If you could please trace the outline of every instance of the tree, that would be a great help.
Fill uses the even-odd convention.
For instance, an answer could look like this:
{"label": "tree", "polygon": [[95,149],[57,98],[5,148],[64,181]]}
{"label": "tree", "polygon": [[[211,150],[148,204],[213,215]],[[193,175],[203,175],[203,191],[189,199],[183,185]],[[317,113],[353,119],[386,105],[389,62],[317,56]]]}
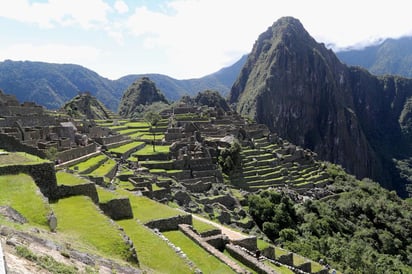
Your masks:
{"label": "tree", "polygon": [[155,129],[157,124],[161,119],[161,118],[160,114],[153,112],[147,112],[144,116],[144,120],[148,123],[149,123],[151,127],[150,130],[152,131],[153,137],[152,145],[153,147],[153,152],[155,152],[155,137],[156,133],[157,132],[153,131],[153,126]]}

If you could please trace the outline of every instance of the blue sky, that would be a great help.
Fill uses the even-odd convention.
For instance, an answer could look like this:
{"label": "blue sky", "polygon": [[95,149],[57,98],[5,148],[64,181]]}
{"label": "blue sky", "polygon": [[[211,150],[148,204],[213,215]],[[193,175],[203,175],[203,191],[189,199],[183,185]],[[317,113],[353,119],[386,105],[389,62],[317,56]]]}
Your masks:
{"label": "blue sky", "polygon": [[237,61],[244,54],[249,53],[258,35],[267,29],[274,21],[283,16],[293,16],[299,19],[312,36],[319,42],[340,47],[367,45],[381,38],[412,35],[412,19],[407,1],[399,0],[386,1],[352,0],[341,1],[327,0],[185,0],[135,0],[0,0],[0,60],[23,60],[79,64],[95,71],[104,77],[115,79],[128,74],[145,73],[162,73],[178,79],[197,78],[214,72]]}

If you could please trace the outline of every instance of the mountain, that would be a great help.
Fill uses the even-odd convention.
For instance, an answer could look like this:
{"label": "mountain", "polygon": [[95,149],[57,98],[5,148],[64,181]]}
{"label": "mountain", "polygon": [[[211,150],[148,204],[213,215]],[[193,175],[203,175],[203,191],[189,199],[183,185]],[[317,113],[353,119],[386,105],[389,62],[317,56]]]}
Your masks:
{"label": "mountain", "polygon": [[412,95],[412,80],[393,76],[377,77],[372,75],[366,70],[342,64],[333,52],[313,39],[296,18],[285,17],[280,19],[259,36],[243,68],[230,93],[230,103],[235,104],[238,112],[266,125],[274,132],[296,144],[314,150],[322,159],[342,165],[346,170],[360,178],[367,177],[373,178],[389,189],[396,189],[400,195],[406,195],[405,186],[408,182],[408,176],[400,176],[399,163],[412,157],[411,149],[410,122]]}
{"label": "mountain", "polygon": [[228,93],[240,70],[247,57],[243,56],[240,60],[233,65],[222,69],[217,72],[198,79],[179,80],[160,74],[144,74],[128,75],[116,80],[112,80],[102,77],[93,71],[78,65],[68,64],[54,64],[41,62],[19,61],[12,61],[8,60],[0,63],[0,89],[4,90],[6,93],[15,95],[20,102],[31,101],[50,109],[58,109],[67,101],[74,97],[80,92],[88,92],[104,103],[106,107],[113,111],[117,111],[120,100],[123,93],[135,80],[144,76],[150,77],[163,92],[168,100],[177,100],[183,95],[195,95],[197,92],[209,89],[216,90],[225,95]]}
{"label": "mountain", "polygon": [[387,74],[404,76],[405,77],[412,78],[412,37],[404,37],[397,39],[385,39],[382,43],[360,49],[348,49],[335,53],[341,61],[349,65],[356,66],[360,66],[367,69],[372,73],[378,75],[383,75]]}
{"label": "mountain", "polygon": [[95,119],[99,120],[106,119],[110,119],[112,113],[97,99],[86,92],[87,93],[81,93],[76,96],[69,101],[64,104],[61,110],[65,112],[70,116],[74,118],[81,119],[85,118],[86,119]]}
{"label": "mountain", "polygon": [[0,63],[0,87],[6,92],[10,94],[14,94],[20,102],[27,101],[32,101],[45,107],[51,109],[56,109],[60,107],[67,101],[74,97],[80,92],[89,92],[100,100],[108,107],[112,109],[117,107],[118,100],[121,96],[122,92],[128,85],[117,85],[110,80],[102,77],[96,73],[81,66],[69,64],[52,64],[40,62],[16,62],[8,60]]}
{"label": "mountain", "polygon": [[148,77],[142,77],[134,82],[125,92],[122,97],[119,107],[119,114],[124,117],[134,117],[138,114],[144,112],[145,107],[157,102],[167,104],[168,102],[164,95]]}

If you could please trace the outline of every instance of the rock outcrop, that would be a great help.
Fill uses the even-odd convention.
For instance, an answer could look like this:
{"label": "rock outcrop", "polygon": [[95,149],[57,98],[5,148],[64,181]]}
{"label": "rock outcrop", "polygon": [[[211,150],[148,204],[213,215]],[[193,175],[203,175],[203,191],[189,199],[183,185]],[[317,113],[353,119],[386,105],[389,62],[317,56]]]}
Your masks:
{"label": "rock outcrop", "polygon": [[144,111],[146,105],[150,105],[156,102],[168,103],[164,95],[148,77],[142,77],[133,83],[124,93],[119,106],[119,114],[124,117],[134,117],[136,113],[140,113]]}
{"label": "rock outcrop", "polygon": [[83,92],[85,93],[80,93],[68,102],[63,105],[62,110],[66,112],[68,115],[74,118],[87,119],[111,119],[111,112],[96,98],[87,92]]}
{"label": "rock outcrop", "polygon": [[387,188],[394,189],[403,194],[405,182],[401,180],[392,158],[398,159],[407,158],[412,154],[409,148],[410,141],[408,136],[410,120],[410,108],[408,102],[412,95],[412,80],[389,76],[378,78],[359,68],[348,67],[340,62],[333,52],[313,39],[298,20],[290,17],[285,17],[280,19],[259,36],[237,80],[232,88],[229,101],[236,105],[237,111],[266,125],[273,131],[296,144],[315,151],[321,158],[341,165],[360,178],[370,177],[378,181]]}

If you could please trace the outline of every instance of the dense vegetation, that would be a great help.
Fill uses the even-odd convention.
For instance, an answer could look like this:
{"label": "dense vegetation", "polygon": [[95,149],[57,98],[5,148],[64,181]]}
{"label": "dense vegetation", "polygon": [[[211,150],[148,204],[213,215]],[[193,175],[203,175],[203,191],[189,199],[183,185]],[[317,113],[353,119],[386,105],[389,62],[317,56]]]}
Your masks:
{"label": "dense vegetation", "polygon": [[335,182],[327,188],[336,194],[320,200],[313,200],[309,199],[302,203],[294,203],[286,193],[278,193],[273,190],[267,190],[249,197],[249,211],[257,223],[270,238],[291,250],[315,260],[323,260],[336,266],[346,273],[409,273],[412,269],[412,220],[411,205],[398,197],[395,192],[386,190],[375,183],[367,179],[360,181],[349,175],[336,166],[332,165],[328,169],[335,178]]}

